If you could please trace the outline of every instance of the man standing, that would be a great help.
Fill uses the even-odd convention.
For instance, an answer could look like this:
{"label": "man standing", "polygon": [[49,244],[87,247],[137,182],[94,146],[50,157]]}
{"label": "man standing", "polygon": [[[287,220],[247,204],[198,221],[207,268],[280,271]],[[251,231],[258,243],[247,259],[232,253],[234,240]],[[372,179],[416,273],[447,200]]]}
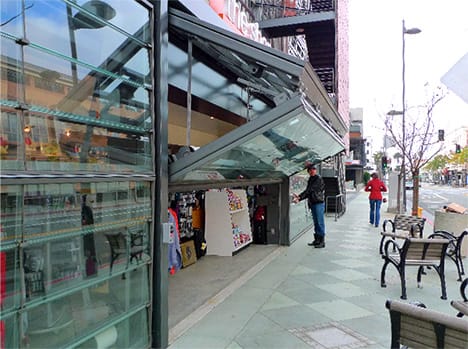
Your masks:
{"label": "man standing", "polygon": [[325,190],[325,185],[323,180],[317,173],[316,165],[309,164],[306,167],[310,176],[305,191],[304,191],[298,195],[294,193],[294,202],[296,203],[307,198],[309,207],[311,211],[314,223],[314,241],[307,245],[312,246],[316,248],[325,248],[325,231],[324,212]]}

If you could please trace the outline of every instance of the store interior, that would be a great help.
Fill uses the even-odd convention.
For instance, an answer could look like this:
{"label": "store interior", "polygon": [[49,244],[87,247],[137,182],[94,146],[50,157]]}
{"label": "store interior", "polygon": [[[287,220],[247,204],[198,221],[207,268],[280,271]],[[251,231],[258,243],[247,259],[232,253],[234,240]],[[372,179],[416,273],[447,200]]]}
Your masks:
{"label": "store interior", "polygon": [[169,329],[173,328],[195,311],[278,249],[280,240],[279,233],[280,220],[279,213],[279,184],[269,184],[267,185],[255,185],[244,187],[197,190],[169,193],[169,222],[175,223],[176,228],[173,233],[174,241],[169,248],[169,283],[168,287],[169,317]]}

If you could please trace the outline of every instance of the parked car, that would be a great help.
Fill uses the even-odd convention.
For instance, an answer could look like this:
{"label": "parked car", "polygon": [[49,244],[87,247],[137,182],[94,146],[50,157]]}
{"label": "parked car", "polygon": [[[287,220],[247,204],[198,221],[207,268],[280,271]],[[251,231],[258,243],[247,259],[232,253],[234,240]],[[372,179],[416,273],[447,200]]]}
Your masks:
{"label": "parked car", "polygon": [[405,188],[408,190],[412,190],[414,188],[413,181],[414,180],[407,180],[405,183]]}

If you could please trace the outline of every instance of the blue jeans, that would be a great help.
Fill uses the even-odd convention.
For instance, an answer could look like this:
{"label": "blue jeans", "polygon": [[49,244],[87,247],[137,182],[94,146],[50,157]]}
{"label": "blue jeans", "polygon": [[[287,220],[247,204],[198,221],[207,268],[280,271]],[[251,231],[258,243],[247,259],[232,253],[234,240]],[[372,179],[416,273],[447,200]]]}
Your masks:
{"label": "blue jeans", "polygon": [[382,201],[381,200],[377,200],[369,199],[370,207],[370,216],[369,221],[370,223],[375,225],[376,227],[379,226],[380,218],[380,210]]}
{"label": "blue jeans", "polygon": [[325,236],[325,232],[324,211],[324,207],[325,207],[324,203],[315,203],[317,204],[312,204],[310,208],[311,210],[312,215],[314,224],[314,229],[315,233],[321,236]]}

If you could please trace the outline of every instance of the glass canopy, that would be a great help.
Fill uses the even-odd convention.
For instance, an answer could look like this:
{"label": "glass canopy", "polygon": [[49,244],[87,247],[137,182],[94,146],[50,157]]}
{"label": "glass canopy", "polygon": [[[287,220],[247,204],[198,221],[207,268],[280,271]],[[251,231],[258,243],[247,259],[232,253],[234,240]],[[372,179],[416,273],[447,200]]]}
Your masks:
{"label": "glass canopy", "polygon": [[[306,162],[317,163],[344,150],[344,144],[337,131],[331,127],[329,120],[337,117],[337,111],[332,116],[320,111],[320,105],[331,104],[318,79],[310,75],[310,64],[276,50],[208,24],[181,12],[170,11],[170,43],[178,48],[171,51],[177,53],[186,52],[189,39],[193,45],[193,60],[188,59],[188,52],[185,60],[175,55],[169,64],[169,84],[186,91],[188,76],[180,73],[188,70],[188,61],[192,64],[192,94],[248,121],[227,134],[170,164],[169,172],[171,184],[204,181],[223,181],[239,179],[268,179],[283,178],[302,170]],[[247,116],[239,110],[248,110]],[[246,89],[250,95],[245,99]],[[209,92],[210,86],[217,87]]]}
{"label": "glass canopy", "polygon": [[291,175],[302,170],[307,161],[317,163],[343,150],[342,142],[327,125],[320,121],[315,111],[309,107],[303,98],[298,97],[285,103],[268,114],[239,127],[227,135],[217,140],[189,155],[171,164],[170,171],[171,182],[206,180],[222,180],[264,178],[279,178]]}

